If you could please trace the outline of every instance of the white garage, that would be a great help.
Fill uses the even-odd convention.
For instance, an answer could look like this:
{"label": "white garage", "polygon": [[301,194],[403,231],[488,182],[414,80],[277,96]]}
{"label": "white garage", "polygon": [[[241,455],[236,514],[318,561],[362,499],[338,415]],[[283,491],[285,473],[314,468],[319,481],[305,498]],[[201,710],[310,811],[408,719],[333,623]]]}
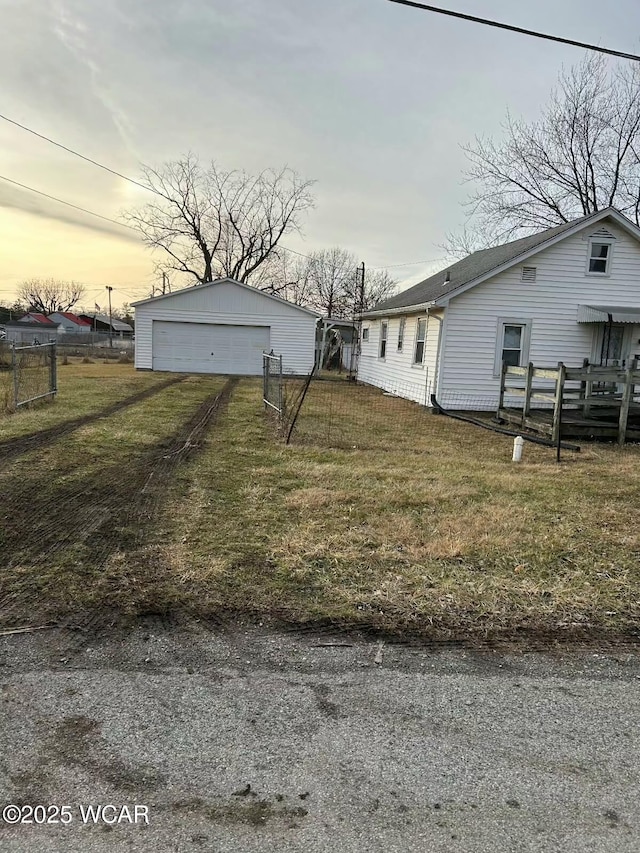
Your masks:
{"label": "white garage", "polygon": [[313,366],[315,351],[315,331],[318,314],[247,285],[226,278],[135,303],[135,363],[137,368],[159,371],[237,375],[259,375],[262,371],[262,353],[272,351],[283,356],[283,369],[286,373],[307,374]]}

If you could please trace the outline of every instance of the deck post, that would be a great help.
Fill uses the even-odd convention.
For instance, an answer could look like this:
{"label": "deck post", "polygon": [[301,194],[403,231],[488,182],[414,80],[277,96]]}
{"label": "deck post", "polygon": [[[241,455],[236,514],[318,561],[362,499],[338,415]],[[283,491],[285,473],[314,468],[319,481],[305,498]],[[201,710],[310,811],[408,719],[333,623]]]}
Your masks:
{"label": "deck post", "polygon": [[558,362],[558,365],[552,427],[552,441],[556,444],[560,439],[562,410],[565,380],[566,382],[566,367],[562,362]]}
{"label": "deck post", "polygon": [[526,419],[528,419],[530,413],[531,403],[532,386],[534,371],[534,366],[532,362],[528,362],[525,385],[525,392],[522,415],[522,426],[524,426]]}
{"label": "deck post", "polygon": [[501,366],[500,383],[499,399],[498,404],[498,409],[496,417],[499,421],[501,415],[500,414],[504,406],[505,386],[506,383],[507,365],[506,361],[503,361]]}
{"label": "deck post", "polygon": [[618,445],[621,446],[625,445],[628,418],[633,389],[632,374],[633,372],[632,367],[628,367],[625,373],[625,383],[622,396],[619,420]]}

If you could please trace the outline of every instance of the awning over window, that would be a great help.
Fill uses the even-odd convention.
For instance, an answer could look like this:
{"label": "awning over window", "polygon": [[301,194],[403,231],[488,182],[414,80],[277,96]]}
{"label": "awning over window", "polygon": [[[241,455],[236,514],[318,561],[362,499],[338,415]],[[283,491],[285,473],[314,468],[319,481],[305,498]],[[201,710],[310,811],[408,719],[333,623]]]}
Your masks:
{"label": "awning over window", "polygon": [[579,305],[577,323],[605,323],[610,321],[614,323],[628,323],[640,325],[640,307],[591,305]]}

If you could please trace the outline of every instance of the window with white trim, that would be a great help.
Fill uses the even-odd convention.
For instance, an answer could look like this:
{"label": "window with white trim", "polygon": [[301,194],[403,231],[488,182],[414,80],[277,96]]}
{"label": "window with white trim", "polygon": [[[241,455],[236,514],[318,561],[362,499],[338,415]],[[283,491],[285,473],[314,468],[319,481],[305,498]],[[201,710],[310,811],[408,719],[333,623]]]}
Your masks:
{"label": "window with white trim", "polygon": [[397,351],[402,353],[404,340],[406,324],[406,317],[401,317],[399,323],[398,335],[397,346]]}
{"label": "window with white trim", "polygon": [[529,360],[529,351],[531,324],[531,320],[525,320],[506,318],[499,318],[498,322],[495,365],[494,373],[499,376],[504,362],[509,366],[525,366]]}
{"label": "window with white trim", "polygon": [[608,275],[610,270],[613,241],[600,238],[595,238],[589,240],[589,253],[587,270],[589,274],[602,275]]}
{"label": "window with white trim", "polygon": [[415,342],[413,363],[420,365],[424,363],[427,318],[418,318],[416,326],[416,338]]}
{"label": "window with white trim", "polygon": [[379,348],[379,358],[384,359],[386,355],[387,342],[388,336],[388,321],[384,320],[381,323],[380,341]]}
{"label": "window with white trim", "polygon": [[363,327],[362,330],[362,340],[364,341],[368,341],[369,339],[369,327]]}

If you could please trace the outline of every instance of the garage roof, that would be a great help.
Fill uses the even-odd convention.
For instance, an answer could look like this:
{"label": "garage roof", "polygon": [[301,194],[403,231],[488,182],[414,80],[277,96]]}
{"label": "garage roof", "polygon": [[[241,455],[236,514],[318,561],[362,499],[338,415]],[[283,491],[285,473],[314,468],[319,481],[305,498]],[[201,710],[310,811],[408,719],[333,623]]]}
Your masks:
{"label": "garage roof", "polygon": [[170,293],[152,297],[132,303],[133,308],[140,306],[151,304],[162,300],[166,300],[179,295],[183,295],[187,292],[196,289],[200,290],[211,287],[226,282],[233,284],[259,294],[267,298],[297,309],[315,317],[319,317],[323,316],[319,312],[303,307],[277,296],[268,293],[260,289],[238,281],[229,277],[224,277],[207,283],[195,285],[177,290]]}

